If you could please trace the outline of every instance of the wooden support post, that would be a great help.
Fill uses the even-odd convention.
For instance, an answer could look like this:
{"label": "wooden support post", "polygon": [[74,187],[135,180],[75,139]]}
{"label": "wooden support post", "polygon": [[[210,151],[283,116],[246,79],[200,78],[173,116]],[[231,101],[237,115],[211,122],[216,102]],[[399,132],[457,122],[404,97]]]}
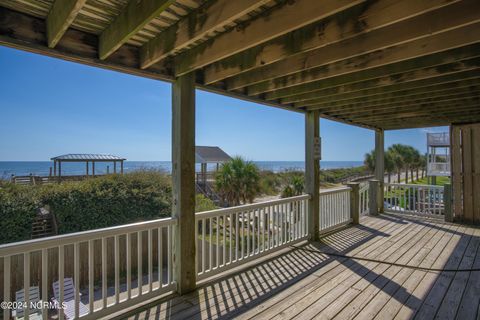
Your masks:
{"label": "wooden support post", "polygon": [[384,212],[384,172],[385,174],[384,165],[384,130],[376,130],[375,133],[375,178],[379,183],[377,195],[378,212]]}
{"label": "wooden support post", "polygon": [[89,174],[89,161],[86,161],[86,175],[88,178]]}
{"label": "wooden support post", "polygon": [[125,173],[124,172],[124,164],[122,159],[121,164],[121,174]]}
{"label": "wooden support post", "polygon": [[95,161],[92,161],[92,175],[94,178],[95,174]]}
{"label": "wooden support post", "polygon": [[172,111],[172,162],[173,198],[173,210],[172,214],[177,220],[177,225],[175,229],[174,248],[173,252],[174,256],[174,278],[177,284],[177,292],[182,295],[192,291],[196,288],[196,272],[195,205],[195,91],[194,74],[192,73],[177,78],[172,87],[173,92]]}
{"label": "wooden support post", "polygon": [[320,215],[319,209],[320,195],[319,196],[320,188],[319,174],[320,166],[320,124],[318,111],[310,111],[305,114],[305,185],[306,191],[311,197],[308,204],[308,218],[309,234],[310,240],[314,241],[319,239]]}
{"label": "wooden support post", "polygon": [[372,215],[377,215],[379,212],[378,196],[379,186],[380,184],[378,180],[373,179],[369,181],[369,214]]}
{"label": "wooden support post", "polygon": [[116,171],[117,163],[115,160],[113,163],[113,171],[115,175],[117,171],[117,169]]}
{"label": "wooden support post", "polygon": [[444,193],[443,197],[444,205],[444,211],[445,221],[448,222],[453,222],[454,220],[452,206],[452,188],[451,184],[445,184],[444,187]]}
{"label": "wooden support post", "polygon": [[57,175],[57,162],[58,161],[54,160],[54,177],[58,176]]}
{"label": "wooden support post", "polygon": [[49,177],[52,177],[52,167],[50,167],[49,170]]}
{"label": "wooden support post", "polygon": [[350,197],[350,213],[353,225],[354,224],[359,224],[360,212],[360,183],[356,182],[348,182],[347,185],[351,188]]}

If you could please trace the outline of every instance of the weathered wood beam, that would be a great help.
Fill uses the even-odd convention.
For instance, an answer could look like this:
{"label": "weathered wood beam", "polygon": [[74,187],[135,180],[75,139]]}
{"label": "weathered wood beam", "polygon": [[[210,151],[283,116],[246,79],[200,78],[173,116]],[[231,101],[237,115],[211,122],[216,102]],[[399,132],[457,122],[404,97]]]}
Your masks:
{"label": "weathered wood beam", "polygon": [[54,48],[74,20],[78,13],[86,2],[86,0],[56,0],[52,5],[46,20],[47,28],[47,33],[48,47]]}
{"label": "weathered wood beam", "polygon": [[314,0],[297,0],[292,4],[288,1],[274,8],[265,14],[252,20],[243,28],[236,28],[217,37],[186,52],[176,56],[176,75],[181,75],[202,67],[258,45],[262,43],[329,16],[365,1],[366,0],[326,0],[322,1]]}
{"label": "weathered wood beam", "polygon": [[328,113],[330,116],[344,118],[367,123],[371,121],[396,118],[400,118],[408,116],[419,115],[433,115],[431,116],[454,113],[462,113],[464,109],[471,110],[476,110],[480,105],[479,95],[461,98],[425,101],[416,104],[406,105],[399,105],[395,108],[385,111],[372,112],[360,114],[343,114],[337,115],[333,113]]}
{"label": "weathered wood beam", "polygon": [[480,86],[480,79],[474,80],[461,81],[433,86],[422,87],[409,90],[402,90],[400,91],[382,94],[377,94],[368,96],[364,96],[351,99],[342,99],[316,105],[314,107],[330,109],[342,107],[343,108],[351,108],[358,105],[367,104],[375,105],[383,101],[395,101],[396,98],[399,101],[405,101],[412,99],[429,96],[430,95],[443,95],[446,93],[453,93],[457,90],[459,92],[466,91],[471,88]]}
{"label": "weathered wood beam", "polygon": [[319,217],[320,203],[320,161],[321,157],[320,152],[321,148],[320,143],[320,124],[319,113],[316,111],[312,111],[305,114],[305,187],[306,191],[310,196],[307,213],[309,229],[309,239],[315,241],[319,239],[320,223]]}
{"label": "weathered wood beam", "polygon": [[239,18],[269,2],[269,0],[244,0],[240,1],[222,0],[208,2],[200,8],[195,10],[175,24],[165,30],[142,46],[140,51],[141,69],[147,68],[176,51],[187,47],[196,42],[215,30],[231,23]]}
{"label": "weathered wood beam", "polygon": [[[283,71],[281,69],[277,70],[280,77],[264,81],[247,87],[247,91],[249,95],[258,95],[267,92],[278,90],[332,77],[347,73],[360,71],[418,57],[424,56],[478,42],[479,38],[467,33],[472,32],[475,34],[480,31],[480,23],[476,23],[464,27],[452,30],[415,40],[414,43],[407,43],[387,48],[372,47],[365,50],[358,50],[364,47],[358,44],[352,47],[359,52],[356,53],[363,55],[365,52],[371,52],[377,50],[383,50],[376,54],[378,59],[371,59],[368,54],[364,54],[365,60],[359,65],[342,70],[328,71],[329,64],[341,60],[342,54],[338,52],[346,52],[350,49],[339,46],[336,50],[336,57],[330,50],[325,50],[325,55],[320,55],[307,62],[312,67],[307,67],[304,61],[304,68],[296,63],[297,71],[292,70],[292,65],[287,65],[291,72],[288,72],[286,76],[282,75]],[[271,67],[260,71],[254,71],[253,73],[264,74],[273,70],[279,65],[272,65]],[[267,74],[264,79],[270,78]],[[315,68],[313,71],[305,70]],[[283,60],[280,64],[284,64]]]}
{"label": "weathered wood beam", "polygon": [[123,10],[107,28],[102,33],[99,38],[99,56],[101,60],[105,60],[107,58],[153,19],[170,6],[175,0],[135,0],[129,2]]}
{"label": "weathered wood beam", "polygon": [[480,80],[476,86],[457,87],[445,89],[426,91],[424,93],[411,95],[407,93],[393,97],[383,99],[364,101],[359,100],[354,103],[343,102],[342,104],[323,104],[310,106],[307,108],[321,110],[321,112],[340,111],[343,113],[354,112],[360,112],[364,110],[382,110],[387,109],[394,105],[397,105],[401,103],[414,103],[425,99],[442,98],[454,96],[468,95],[469,94],[480,91]]}
{"label": "weathered wood beam", "polygon": [[[358,69],[363,70],[447,50],[477,42],[479,38],[467,33],[477,34],[480,30],[480,2],[476,2],[467,6],[463,2],[415,17],[362,35],[302,54],[295,55],[265,67],[241,74],[228,80],[226,85],[229,90],[247,86],[249,95],[254,95],[319,79],[315,77],[309,78],[308,73],[303,77],[296,78],[295,74],[308,69],[317,68],[339,61],[362,55],[366,56],[370,53],[381,50],[380,56],[373,60],[367,60]],[[335,71],[330,76],[339,75]],[[464,5],[460,10],[459,5]]]}
{"label": "weathered wood beam", "polygon": [[378,213],[382,213],[384,210],[384,184],[385,168],[385,164],[384,157],[385,153],[384,130],[376,130],[375,133],[375,177],[378,181],[378,185],[379,189],[375,194],[377,198],[375,202],[377,206],[376,211]]}
{"label": "weathered wood beam", "polygon": [[380,94],[384,94],[401,91],[425,87],[432,87],[436,85],[454,83],[462,81],[466,83],[472,83],[480,78],[480,68],[476,68],[471,70],[458,72],[453,72],[431,78],[419,79],[411,81],[392,81],[380,82],[376,80],[371,80],[363,82],[350,84],[332,88],[328,88],[318,92],[318,97],[323,97],[322,103],[329,101],[333,103],[338,100],[366,97]]}
{"label": "weathered wood beam", "polygon": [[196,243],[195,230],[196,226],[195,217],[195,78],[192,73],[178,78],[172,86],[172,169],[173,195],[172,216],[178,219],[174,234],[175,238],[173,246],[174,279],[177,284],[177,291],[180,295],[193,291],[196,286]]}
{"label": "weathered wood beam", "polygon": [[[438,77],[443,75],[462,72],[463,71],[474,70],[480,67],[480,58],[475,58],[454,63],[406,72],[361,82],[357,82],[351,85],[359,87],[363,84],[367,87],[371,84],[377,83],[380,86],[385,86],[392,84],[402,83],[415,81],[417,80]],[[307,106],[330,103],[338,101],[338,98],[325,99],[325,97],[317,94],[317,97],[312,99],[301,101],[294,104],[297,107]]]}
{"label": "weathered wood beam", "polygon": [[210,84],[259,67],[265,66],[293,55],[315,49],[371,31],[452,3],[452,1],[446,1],[430,0],[426,1],[408,0],[403,1],[391,0],[383,1],[367,1],[321,21],[307,26],[243,52],[242,52],[206,67],[204,73],[205,83]]}
{"label": "weathered wood beam", "polygon": [[331,101],[332,103],[348,99],[361,98],[368,98],[369,96],[373,96],[391,93],[394,93],[416,89],[430,89],[440,85],[454,85],[458,83],[464,85],[473,84],[480,79],[480,69],[474,69],[465,72],[453,73],[437,77],[429,78],[407,82],[401,82],[397,84],[382,85],[377,83],[372,83],[367,86],[362,86],[362,84],[355,85],[341,86],[346,89],[346,91],[342,91],[337,88],[330,88],[323,90],[319,96],[323,96],[323,102]]}
{"label": "weathered wood beam", "polygon": [[400,129],[419,127],[438,126],[448,125],[452,123],[458,123],[473,122],[477,121],[480,117],[480,113],[477,112],[473,113],[468,114],[451,114],[443,115],[407,116],[397,119],[387,119],[377,120],[369,122],[373,125],[379,125],[383,128],[389,129],[393,129],[393,127]]}

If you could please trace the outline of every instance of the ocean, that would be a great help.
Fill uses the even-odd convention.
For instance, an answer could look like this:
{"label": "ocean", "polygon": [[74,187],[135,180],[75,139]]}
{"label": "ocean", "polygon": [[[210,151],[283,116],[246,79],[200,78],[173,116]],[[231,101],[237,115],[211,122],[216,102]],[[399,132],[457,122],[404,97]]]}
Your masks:
{"label": "ocean", "polygon": [[[53,167],[53,163],[48,161],[0,161],[0,179],[7,179],[14,175],[21,176],[30,174],[44,176],[49,175],[50,168]],[[262,170],[267,170],[275,172],[279,172],[291,170],[304,170],[304,161],[253,161]],[[166,172],[171,172],[171,161],[125,161],[124,166],[124,171],[129,172],[142,169],[153,169],[162,170]],[[349,168],[363,165],[362,161],[321,161],[321,169]],[[62,175],[81,175],[85,174],[85,163],[62,163]],[[109,163],[96,163],[95,168],[96,174],[106,174],[108,165],[110,172],[113,172],[113,164]],[[198,163],[197,170],[200,171],[200,166]],[[117,169],[121,167],[118,164]]]}

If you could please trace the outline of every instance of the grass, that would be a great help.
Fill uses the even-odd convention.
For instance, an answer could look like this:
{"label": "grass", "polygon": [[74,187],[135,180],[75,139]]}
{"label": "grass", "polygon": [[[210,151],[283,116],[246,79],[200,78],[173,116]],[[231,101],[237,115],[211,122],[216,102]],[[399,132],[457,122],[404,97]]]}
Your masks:
{"label": "grass", "polygon": [[[436,185],[439,186],[443,186],[446,184],[451,182],[449,177],[437,177],[436,180]],[[416,181],[412,183],[414,184],[424,184],[424,185],[428,184],[427,179],[427,177],[424,178]]]}

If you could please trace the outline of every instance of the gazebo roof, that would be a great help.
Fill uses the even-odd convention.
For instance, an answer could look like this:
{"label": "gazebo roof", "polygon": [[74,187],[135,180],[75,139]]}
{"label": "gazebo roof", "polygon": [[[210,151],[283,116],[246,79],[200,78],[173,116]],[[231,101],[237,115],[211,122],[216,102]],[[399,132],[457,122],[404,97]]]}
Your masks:
{"label": "gazebo roof", "polygon": [[99,154],[64,154],[66,155],[62,155],[51,158],[51,160],[58,161],[84,162],[85,161],[123,161],[127,159],[117,156],[113,155]]}
{"label": "gazebo roof", "polygon": [[298,0],[292,1],[270,0],[227,0],[75,1],[45,0],[11,0],[0,2],[0,44],[15,48],[72,61],[160,80],[172,81],[188,74],[195,74],[196,88],[299,112],[316,111],[320,117],[373,129],[399,129],[480,121],[480,0],[448,1],[388,0],[373,1],[359,0]]}
{"label": "gazebo roof", "polygon": [[199,163],[220,163],[229,161],[232,158],[220,148],[216,146],[196,146],[195,148],[195,152],[196,162]]}

